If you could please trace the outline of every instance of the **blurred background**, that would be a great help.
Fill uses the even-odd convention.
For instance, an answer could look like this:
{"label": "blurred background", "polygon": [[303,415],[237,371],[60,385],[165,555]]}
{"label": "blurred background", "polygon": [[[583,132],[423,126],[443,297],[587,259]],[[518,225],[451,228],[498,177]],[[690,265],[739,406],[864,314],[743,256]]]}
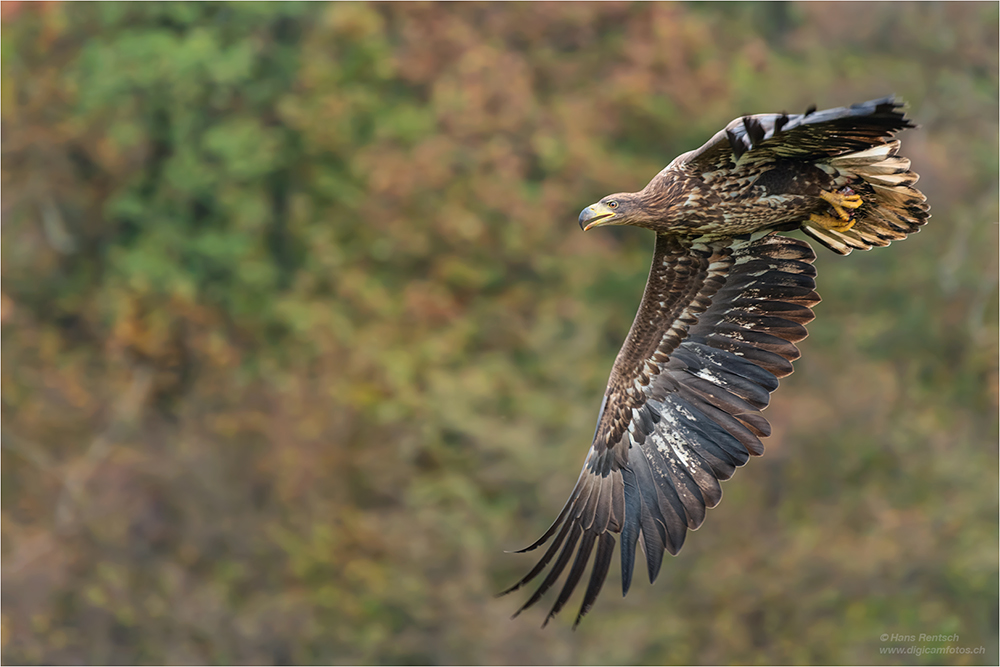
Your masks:
{"label": "blurred background", "polygon": [[[642,663],[754,663],[997,664],[998,512],[998,9],[996,3],[360,4],[10,3],[3,4],[2,63],[2,659],[9,663]],[[929,226],[904,242],[843,258],[818,249],[820,304],[795,372],[772,398],[767,452],[724,485],[725,499],[650,587],[640,572],[628,598],[620,598],[617,557],[602,598],[576,633],[570,628],[580,595],[542,632],[545,607],[508,620],[528,593],[493,599],[534,564],[533,556],[504,554],[537,538],[565,502],[586,452],[611,364],[629,328],[646,279],[654,239],[636,228],[579,232],[578,210],[609,192],[638,189],[676,155],[699,145],[739,114],[847,105],[895,92],[921,128],[901,136],[934,213]],[[882,633],[959,635],[955,647],[984,647],[981,654],[883,656]]]}

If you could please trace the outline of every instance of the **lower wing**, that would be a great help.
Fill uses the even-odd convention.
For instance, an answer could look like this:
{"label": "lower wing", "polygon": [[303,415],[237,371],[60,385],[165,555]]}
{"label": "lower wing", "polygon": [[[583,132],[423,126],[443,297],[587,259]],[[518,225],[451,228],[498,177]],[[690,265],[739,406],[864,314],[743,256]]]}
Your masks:
{"label": "lower wing", "polygon": [[665,552],[678,553],[688,529],[700,527],[707,509],[719,503],[722,493],[719,481],[727,479],[752,456],[764,453],[760,438],[769,434],[769,424],[760,414],[780,378],[792,373],[791,361],[800,355],[794,343],[806,337],[805,324],[814,318],[811,308],[820,300],[814,289],[814,253],[807,242],[773,234],[756,239],[733,239],[710,246],[693,245],[659,236],[650,277],[636,320],[614,367],[593,443],[568,502],[545,534],[522,553],[552,542],[530,573],[500,595],[515,591],[539,576],[552,564],[540,586],[515,615],[536,603],[572,565],[545,623],[563,608],[582,578],[593,551],[593,566],[576,623],[589,611],[603,586],[616,546],[615,533],[620,533],[623,595],[630,587],[637,541],[642,538],[650,581],[656,578]]}

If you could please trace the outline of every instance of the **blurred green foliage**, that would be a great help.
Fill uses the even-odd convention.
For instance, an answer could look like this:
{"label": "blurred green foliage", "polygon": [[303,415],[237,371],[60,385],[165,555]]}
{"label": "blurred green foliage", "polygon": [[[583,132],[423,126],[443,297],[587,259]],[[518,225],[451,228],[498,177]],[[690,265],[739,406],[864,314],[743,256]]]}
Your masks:
{"label": "blurred green foliage", "polygon": [[[754,663],[997,664],[997,123],[997,5],[991,3],[617,4],[5,3],[3,27],[2,465],[3,659],[9,663]],[[796,370],[772,400],[769,451],[726,484],[726,498],[653,587],[640,584],[622,601],[613,580],[577,634],[566,620],[540,632],[541,613],[508,621],[518,601],[491,597],[531,565],[527,557],[502,554],[538,536],[566,498],[588,445],[607,374],[640,298],[652,245],[647,233],[626,229],[580,234],[576,211],[610,191],[637,189],[678,153],[695,147],[739,114],[848,104],[893,92],[905,98],[921,128],[902,137],[935,215],[922,233],[887,250],[817,260],[822,303]],[[885,656],[880,634],[959,634],[955,646],[986,649],[973,655]]]}

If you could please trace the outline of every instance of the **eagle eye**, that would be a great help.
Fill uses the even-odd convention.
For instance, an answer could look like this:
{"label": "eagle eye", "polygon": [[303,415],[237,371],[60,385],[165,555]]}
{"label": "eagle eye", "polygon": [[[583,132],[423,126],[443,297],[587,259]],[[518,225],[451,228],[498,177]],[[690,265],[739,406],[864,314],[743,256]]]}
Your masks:
{"label": "eagle eye", "polygon": [[611,209],[614,209],[618,207],[618,202],[613,200],[606,203],[607,207]]}

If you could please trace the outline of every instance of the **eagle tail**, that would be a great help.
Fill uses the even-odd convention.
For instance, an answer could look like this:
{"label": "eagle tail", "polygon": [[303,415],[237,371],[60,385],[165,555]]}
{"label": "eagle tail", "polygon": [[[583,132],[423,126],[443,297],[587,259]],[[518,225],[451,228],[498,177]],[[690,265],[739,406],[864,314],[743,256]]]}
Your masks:
{"label": "eagle tail", "polygon": [[830,158],[827,162],[836,174],[836,181],[862,197],[863,204],[853,212],[854,224],[846,231],[836,231],[807,221],[801,226],[804,232],[838,254],[846,255],[855,250],[868,250],[874,246],[885,246],[919,230],[929,217],[926,197],[913,186],[920,176],[910,170],[910,159],[895,156],[901,144],[895,140],[863,150]]}

